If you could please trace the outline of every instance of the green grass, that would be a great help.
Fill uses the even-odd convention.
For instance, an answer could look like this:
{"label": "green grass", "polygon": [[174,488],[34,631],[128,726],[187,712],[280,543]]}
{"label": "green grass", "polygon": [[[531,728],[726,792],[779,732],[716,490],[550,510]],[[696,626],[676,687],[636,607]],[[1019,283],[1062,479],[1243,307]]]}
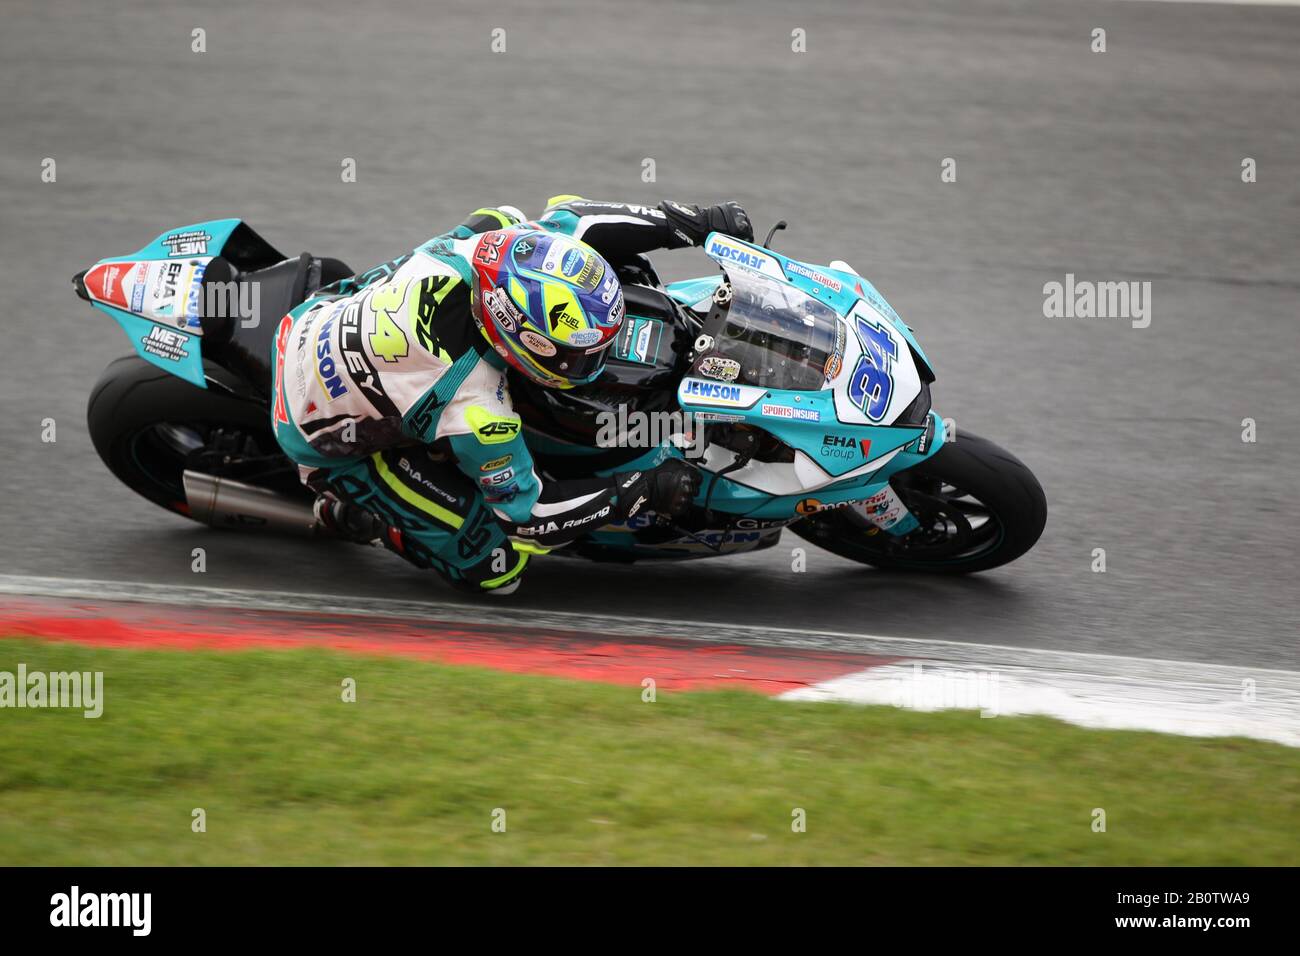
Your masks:
{"label": "green grass", "polygon": [[[973,713],[922,714],[895,709],[781,702],[743,692],[661,693],[655,703],[642,703],[639,689],[318,651],[219,653],[106,650],[27,640],[0,640],[0,671],[104,671],[105,711],[97,721],[70,710],[0,710],[0,864],[1295,864],[1300,830],[1300,752],[1280,746],[1238,739],[1200,740],[1141,733],[1091,731],[1037,718],[981,719]],[[344,677],[356,678],[359,702],[340,701]],[[191,832],[191,810],[206,810],[207,832]],[[806,810],[807,832],[791,832],[792,809]],[[1093,808],[1106,810],[1107,833],[1092,832]],[[505,808],[507,832],[491,831],[492,812]]]}

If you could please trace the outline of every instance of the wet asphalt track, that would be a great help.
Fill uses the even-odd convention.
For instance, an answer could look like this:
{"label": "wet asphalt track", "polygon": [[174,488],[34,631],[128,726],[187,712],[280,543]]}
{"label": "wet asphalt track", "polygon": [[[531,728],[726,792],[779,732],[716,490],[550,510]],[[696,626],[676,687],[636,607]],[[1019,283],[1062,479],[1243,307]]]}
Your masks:
{"label": "wet asphalt track", "polygon": [[[937,368],[936,409],[1013,450],[1036,471],[1050,496],[1050,525],[1036,550],[1013,566],[967,580],[887,577],[813,550],[805,574],[790,573],[789,546],[743,559],[623,567],[539,561],[516,603],[543,608],[814,628],[1277,667],[1300,666],[1297,564],[1300,373],[1300,8],[1069,2],[610,4],[295,3],[161,4],[23,0],[7,3],[0,38],[0,270],[7,337],[1,357],[0,572],[450,600],[431,580],[381,552],[210,533],[154,509],[115,484],[94,454],[83,423],[86,394],[105,363],[128,349],[117,327],[75,299],[67,278],[99,257],[130,252],[170,225],[240,214],[289,254],[307,248],[365,267],[404,251],[481,203],[512,202],[532,212],[557,191],[636,201],[741,199],[763,229],[778,217],[792,222],[779,246],[807,260],[845,257],[872,278],[915,329]],[[1070,273],[1093,280],[1151,280],[1155,304],[1151,328],[1134,330],[1123,320],[1049,320],[1042,316],[1042,285]],[[664,259],[671,278],[709,267],[677,252]],[[190,573],[190,548],[208,548],[207,575]],[[1259,182],[1240,182],[1241,157],[1257,159]],[[1106,28],[1109,52],[1089,52],[1089,31]],[[341,158],[357,159],[358,183],[340,183]],[[489,53],[491,28],[506,28],[507,53]],[[1244,416],[1258,420],[1258,444],[1240,442]],[[208,53],[190,53],[192,28],[206,28]],[[939,183],[943,158],[957,159],[958,182]],[[789,52],[793,28],[807,30],[807,54]],[[39,441],[44,417],[57,419],[57,443]],[[1089,571],[1095,547],[1107,549],[1108,573]],[[57,159],[57,183],[39,181],[45,156]],[[658,182],[641,182],[642,158],[656,159]]]}

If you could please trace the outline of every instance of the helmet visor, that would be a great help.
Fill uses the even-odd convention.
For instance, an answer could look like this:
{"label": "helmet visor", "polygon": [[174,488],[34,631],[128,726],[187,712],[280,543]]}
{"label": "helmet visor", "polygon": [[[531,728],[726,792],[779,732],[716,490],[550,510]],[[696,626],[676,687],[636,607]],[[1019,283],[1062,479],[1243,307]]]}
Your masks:
{"label": "helmet visor", "polygon": [[528,348],[527,358],[550,375],[574,385],[583,385],[595,380],[603,370],[613,338],[600,345],[586,348],[562,345],[551,340],[544,340],[555,350],[553,355],[540,354],[536,349]]}

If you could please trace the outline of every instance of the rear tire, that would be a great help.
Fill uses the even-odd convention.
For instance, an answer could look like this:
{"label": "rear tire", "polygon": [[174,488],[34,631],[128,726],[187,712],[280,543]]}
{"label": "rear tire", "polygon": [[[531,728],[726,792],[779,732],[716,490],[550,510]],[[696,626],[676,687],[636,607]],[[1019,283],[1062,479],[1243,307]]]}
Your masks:
{"label": "rear tire", "polygon": [[[212,455],[211,444],[215,437],[236,446],[237,457],[267,459],[263,473],[249,482],[299,496],[306,495],[274,438],[268,409],[260,401],[239,399],[213,388],[201,389],[133,355],[117,359],[108,366],[91,392],[87,411],[89,430],[95,449],[110,471],[124,484],[153,503],[189,518],[181,473],[201,455]],[[205,361],[205,375],[238,390],[244,388],[233,374]]]}
{"label": "rear tire", "polygon": [[791,525],[788,530],[835,554],[886,570],[947,574],[969,573],[987,570],[1013,561],[1034,546],[1046,525],[1047,509],[1045,493],[1034,475],[1019,459],[992,442],[964,431],[958,440],[944,444],[932,458],[891,478],[891,485],[922,524],[922,528],[899,539],[873,527],[863,517],[844,508],[822,512]]}

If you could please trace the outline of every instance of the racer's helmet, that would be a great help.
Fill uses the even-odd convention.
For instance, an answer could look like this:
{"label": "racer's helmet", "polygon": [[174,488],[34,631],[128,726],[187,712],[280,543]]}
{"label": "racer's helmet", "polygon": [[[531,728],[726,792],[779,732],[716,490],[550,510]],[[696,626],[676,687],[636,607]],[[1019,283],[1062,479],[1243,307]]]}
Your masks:
{"label": "racer's helmet", "polygon": [[590,383],[602,373],[609,348],[624,320],[625,308],[621,287],[611,265],[589,246],[568,236],[522,227],[487,232],[479,238],[471,259],[477,279],[472,312],[484,336],[508,364],[541,385],[562,389]]}

